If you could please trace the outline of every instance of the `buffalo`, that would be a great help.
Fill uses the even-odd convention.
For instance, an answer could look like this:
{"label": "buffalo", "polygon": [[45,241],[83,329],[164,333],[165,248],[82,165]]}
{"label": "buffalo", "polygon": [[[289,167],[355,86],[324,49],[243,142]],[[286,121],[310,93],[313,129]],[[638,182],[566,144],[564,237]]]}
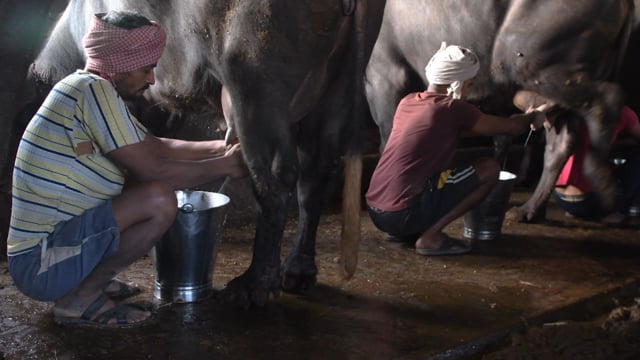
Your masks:
{"label": "buffalo", "polygon": [[532,197],[522,206],[511,210],[509,216],[519,220],[534,221],[545,215],[541,205],[548,199],[569,147],[562,145],[569,140],[564,134],[576,131],[570,126],[576,118],[585,118],[592,146],[585,161],[585,172],[609,209],[613,206],[615,188],[611,168],[606,161],[610,146],[609,139],[624,100],[624,91],[616,82],[628,43],[634,19],[634,4],[632,0],[577,0],[573,1],[503,0],[488,2],[461,0],[389,0],[386,5],[383,23],[366,72],[365,89],[373,118],[379,128],[383,147],[390,132],[394,111],[400,99],[409,92],[426,89],[424,67],[443,42],[468,47],[479,55],[481,67],[467,98],[486,112],[504,114],[517,111],[513,103],[515,94],[524,89],[530,100],[538,99],[555,104],[554,109],[562,114],[547,134],[547,146],[542,174]]}
{"label": "buffalo", "polygon": [[[161,111],[183,113],[222,113],[242,145],[258,207],[252,262],[247,270],[228,284],[225,291],[229,299],[242,306],[263,305],[271,295],[282,291],[303,291],[316,282],[315,236],[328,187],[339,172],[341,159],[344,154],[346,183],[359,185],[358,141],[353,141],[367,113],[363,81],[365,68],[381,24],[385,0],[302,0],[298,1],[162,0],[71,0],[30,69],[30,77],[40,84],[50,85],[85,64],[81,41],[92,15],[113,9],[137,11],[164,26],[168,36],[165,51],[156,68],[156,84],[146,92],[143,104],[131,104],[144,124],[146,115]],[[342,263],[345,277],[350,277],[355,270],[359,237],[360,191],[345,191],[343,202],[351,210],[344,220]],[[289,202],[296,188],[299,212],[297,233],[291,250],[281,265],[281,244]]]}

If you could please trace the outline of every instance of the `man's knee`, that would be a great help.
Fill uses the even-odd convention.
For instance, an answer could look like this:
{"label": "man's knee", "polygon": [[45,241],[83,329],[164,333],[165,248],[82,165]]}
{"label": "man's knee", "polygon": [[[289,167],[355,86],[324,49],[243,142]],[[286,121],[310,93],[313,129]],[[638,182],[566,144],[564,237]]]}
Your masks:
{"label": "man's knee", "polygon": [[474,162],[473,166],[476,172],[481,183],[493,182],[497,181],[500,170],[500,165],[495,159],[489,158],[481,158]]}
{"label": "man's knee", "polygon": [[147,204],[153,211],[158,216],[166,217],[172,221],[175,217],[177,212],[177,199],[174,191],[169,184],[162,182],[150,182],[143,185],[146,189],[146,194],[148,198]]}
{"label": "man's knee", "polygon": [[113,211],[121,231],[122,231],[133,225],[141,222],[152,221],[155,227],[169,226],[175,218],[177,213],[177,201],[175,193],[169,184],[161,182],[148,182],[136,184],[136,186],[124,191],[113,200]]}
{"label": "man's knee", "polygon": [[132,216],[136,216],[141,220],[150,220],[158,226],[169,226],[175,218],[177,213],[177,200],[174,190],[166,182],[150,182],[142,183],[130,190],[126,202],[128,206],[133,206],[137,209],[139,213]]}

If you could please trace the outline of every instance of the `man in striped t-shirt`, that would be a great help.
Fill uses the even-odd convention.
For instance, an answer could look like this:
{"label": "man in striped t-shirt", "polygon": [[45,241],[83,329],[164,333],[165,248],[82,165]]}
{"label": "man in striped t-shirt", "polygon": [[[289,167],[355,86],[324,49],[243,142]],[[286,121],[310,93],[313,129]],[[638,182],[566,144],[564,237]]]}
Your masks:
{"label": "man in striped t-shirt", "polygon": [[[96,14],[83,42],[87,58],[85,69],[76,71],[56,84],[28,125],[21,139],[14,167],[12,213],[7,245],[9,269],[16,285],[24,294],[38,300],[56,302],[53,310],[55,322],[65,325],[118,327],[139,325],[152,314],[133,304],[117,303],[115,299],[136,294],[140,290],[113,277],[149,251],[173,222],[177,211],[175,189],[196,186],[224,176],[241,177],[247,173],[239,146],[226,147],[223,140],[194,142],[154,137],[127,110],[124,100],[138,98],[155,81],[154,68],[164,49],[166,35],[160,26],[139,14],[113,11],[107,14]],[[125,173],[137,180],[140,184],[123,190]]]}

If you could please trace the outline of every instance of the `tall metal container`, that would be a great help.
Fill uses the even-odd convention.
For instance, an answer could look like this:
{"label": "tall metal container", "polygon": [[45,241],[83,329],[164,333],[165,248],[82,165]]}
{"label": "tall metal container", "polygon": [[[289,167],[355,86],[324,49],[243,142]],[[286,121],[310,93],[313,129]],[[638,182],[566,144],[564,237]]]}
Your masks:
{"label": "tall metal container", "polygon": [[476,240],[494,240],[499,238],[501,234],[501,229],[505,214],[515,181],[516,175],[506,171],[500,171],[499,180],[482,202],[464,214],[464,237]]}
{"label": "tall metal container", "polygon": [[178,213],[174,222],[156,246],[153,252],[153,257],[156,273],[154,288],[154,296],[159,299],[174,302],[194,302],[208,297],[212,290],[212,280],[219,239],[226,216],[226,209],[230,199],[225,195],[220,193],[199,191],[176,191],[178,203]]}

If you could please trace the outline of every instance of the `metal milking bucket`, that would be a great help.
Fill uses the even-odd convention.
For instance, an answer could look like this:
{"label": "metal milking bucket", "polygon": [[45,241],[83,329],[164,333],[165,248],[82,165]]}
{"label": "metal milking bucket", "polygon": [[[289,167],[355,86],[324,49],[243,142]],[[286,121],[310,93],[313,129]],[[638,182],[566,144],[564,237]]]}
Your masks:
{"label": "metal milking bucket", "polygon": [[500,171],[499,180],[482,202],[471,209],[464,215],[464,237],[476,240],[494,240],[500,237],[502,224],[515,181],[516,175],[506,171]]}
{"label": "metal milking bucket", "polygon": [[156,274],[154,285],[154,294],[157,299],[175,302],[194,302],[207,297],[211,294],[212,286],[212,279],[220,234],[226,217],[226,209],[230,199],[225,195],[220,193],[200,191],[176,191],[178,206],[178,213],[174,222],[154,248],[153,257]]}

